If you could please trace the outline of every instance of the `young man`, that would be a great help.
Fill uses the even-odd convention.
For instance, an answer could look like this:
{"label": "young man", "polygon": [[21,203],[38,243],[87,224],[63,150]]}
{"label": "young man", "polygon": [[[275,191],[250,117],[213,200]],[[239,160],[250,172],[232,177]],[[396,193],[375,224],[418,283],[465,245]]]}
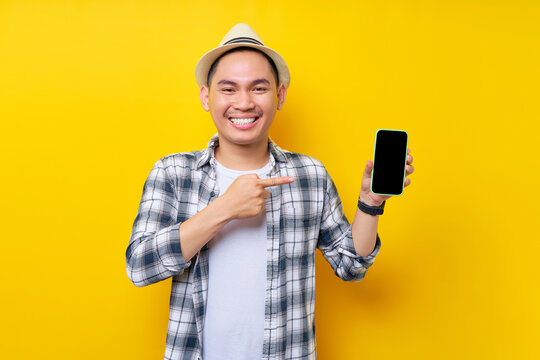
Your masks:
{"label": "young man", "polygon": [[[249,26],[239,23],[227,34],[218,47],[203,56],[195,68],[203,108],[210,113],[218,131],[204,150],[170,155],[157,161],[146,182],[126,256],[128,276],[135,285],[144,286],[172,277],[172,287],[165,359],[314,359],[316,355],[314,326],[315,272],[315,249],[319,248],[338,276],[347,281],[360,281],[381,247],[376,225],[386,197],[373,194],[369,191],[372,162],[368,161],[363,177],[359,206],[352,226],[346,219],[335,186],[322,164],[311,157],[282,150],[267,135],[276,112],[283,106],[289,81],[288,68],[280,55],[267,47]],[[413,172],[412,158],[408,155],[407,176]]]}

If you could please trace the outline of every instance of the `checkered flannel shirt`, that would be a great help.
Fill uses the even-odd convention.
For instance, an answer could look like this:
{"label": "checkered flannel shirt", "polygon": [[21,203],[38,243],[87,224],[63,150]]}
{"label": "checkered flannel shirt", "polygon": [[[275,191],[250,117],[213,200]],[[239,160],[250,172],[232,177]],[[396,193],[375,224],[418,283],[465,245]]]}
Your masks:
{"label": "checkered flannel shirt", "polygon": [[[337,276],[346,281],[360,281],[381,247],[378,235],[375,250],[367,258],[357,255],[353,245],[351,227],[344,214],[341,202],[334,184],[322,163],[311,157],[282,150],[270,139],[269,144],[271,166],[270,177],[291,176],[296,179],[293,183],[267,188],[271,194],[266,206],[267,236],[267,272],[263,352],[263,359],[314,359],[316,355],[314,320],[315,278],[315,249],[319,248]],[[126,255],[128,277],[137,286],[145,286],[172,277],[169,320],[164,359],[202,359],[201,349],[208,285],[208,246],[206,245],[188,263],[184,259],[180,247],[179,225],[193,216],[215,199],[220,194],[216,181],[214,150],[219,141],[216,134],[204,150],[170,155],[158,160],[147,178]],[[238,266],[242,266],[241,259],[231,258]]]}

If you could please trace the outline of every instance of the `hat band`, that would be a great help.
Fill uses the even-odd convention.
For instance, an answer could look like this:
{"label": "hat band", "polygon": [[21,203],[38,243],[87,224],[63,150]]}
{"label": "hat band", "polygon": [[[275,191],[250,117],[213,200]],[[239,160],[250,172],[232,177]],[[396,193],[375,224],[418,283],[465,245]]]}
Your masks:
{"label": "hat band", "polygon": [[223,44],[223,46],[226,45],[237,43],[250,43],[252,44],[264,46],[264,44],[252,38],[246,37],[238,37],[230,40]]}

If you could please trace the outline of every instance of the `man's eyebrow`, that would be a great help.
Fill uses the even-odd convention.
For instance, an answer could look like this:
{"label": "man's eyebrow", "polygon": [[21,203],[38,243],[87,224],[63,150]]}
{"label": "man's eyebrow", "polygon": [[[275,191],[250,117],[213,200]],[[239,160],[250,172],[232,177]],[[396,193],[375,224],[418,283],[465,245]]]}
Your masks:
{"label": "man's eyebrow", "polygon": [[270,81],[265,78],[261,78],[254,80],[251,84],[252,86],[256,84],[263,83],[269,86],[270,85]]}
{"label": "man's eyebrow", "polygon": [[[261,83],[270,86],[270,81],[265,78],[260,78],[252,81],[250,85],[253,86]],[[223,80],[218,81],[217,85],[224,85],[235,86],[239,85],[235,82],[230,80],[223,79]]]}
{"label": "man's eyebrow", "polygon": [[221,80],[216,84],[219,85],[228,85],[235,86],[238,85],[234,82],[230,80]]}

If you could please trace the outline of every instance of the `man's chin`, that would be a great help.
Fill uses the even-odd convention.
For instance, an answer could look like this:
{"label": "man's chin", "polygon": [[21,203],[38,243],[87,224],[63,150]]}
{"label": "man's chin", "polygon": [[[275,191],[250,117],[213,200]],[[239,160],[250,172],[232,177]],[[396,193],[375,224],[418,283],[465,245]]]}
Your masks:
{"label": "man's chin", "polygon": [[242,146],[250,146],[258,144],[261,142],[267,142],[268,137],[267,133],[266,135],[256,136],[245,134],[245,136],[224,136],[223,134],[219,134],[220,139],[223,139],[233,145]]}

